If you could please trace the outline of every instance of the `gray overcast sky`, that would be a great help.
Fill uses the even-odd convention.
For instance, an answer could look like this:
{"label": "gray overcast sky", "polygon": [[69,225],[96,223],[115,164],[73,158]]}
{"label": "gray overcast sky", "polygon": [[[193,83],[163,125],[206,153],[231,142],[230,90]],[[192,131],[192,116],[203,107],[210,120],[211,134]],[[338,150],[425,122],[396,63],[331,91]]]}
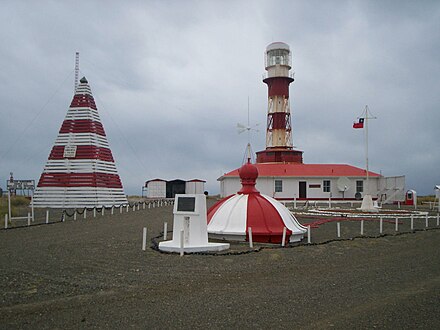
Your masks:
{"label": "gray overcast sky", "polygon": [[363,130],[354,130],[351,125],[367,104],[378,119],[370,122],[370,169],[386,176],[406,175],[407,188],[416,189],[421,195],[432,194],[434,185],[440,183],[440,1],[260,1],[0,1],[1,116],[0,125],[0,186],[4,189],[10,170],[16,178],[38,180],[73,96],[75,51],[79,51],[81,75],[88,77],[126,193],[139,194],[144,181],[153,178],[206,179],[209,193],[219,193],[218,176],[241,165],[247,141],[247,134],[237,134],[236,123],[247,123],[247,97],[250,101],[251,124],[259,123],[260,131],[251,134],[253,151],[265,149],[267,90],[261,79],[264,72],[264,49],[272,41],[283,41],[290,45],[295,79],[290,88],[294,144],[304,151],[304,163],[343,163],[365,167]]}

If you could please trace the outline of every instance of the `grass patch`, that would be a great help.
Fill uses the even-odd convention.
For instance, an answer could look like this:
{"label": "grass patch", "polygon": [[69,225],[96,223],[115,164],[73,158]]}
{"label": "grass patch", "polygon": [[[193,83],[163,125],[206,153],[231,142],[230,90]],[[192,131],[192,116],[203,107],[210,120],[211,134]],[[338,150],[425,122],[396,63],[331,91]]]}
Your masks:
{"label": "grass patch", "polygon": [[[28,207],[30,203],[29,199],[23,196],[12,196],[11,199],[11,210],[12,216],[18,216],[19,214],[19,210],[23,208]],[[8,197],[3,195],[0,199],[0,216],[3,220],[4,216],[4,215],[8,213]]]}

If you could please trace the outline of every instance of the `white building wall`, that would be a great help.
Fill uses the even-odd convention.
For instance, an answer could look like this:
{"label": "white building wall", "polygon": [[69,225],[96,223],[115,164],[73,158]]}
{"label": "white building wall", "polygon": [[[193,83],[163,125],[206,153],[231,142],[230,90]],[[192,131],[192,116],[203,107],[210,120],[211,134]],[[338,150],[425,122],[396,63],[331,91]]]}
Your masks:
{"label": "white building wall", "polygon": [[147,198],[165,198],[166,196],[166,182],[164,181],[151,181],[147,183]]}
{"label": "white building wall", "polygon": [[[353,177],[349,178],[350,182],[347,189],[344,193],[338,189],[337,184],[339,177],[311,177],[307,178],[289,177],[259,177],[257,180],[256,188],[262,193],[278,199],[288,199],[299,198],[299,181],[306,181],[306,191],[307,199],[326,199],[330,196],[329,192],[324,192],[324,180],[330,180],[330,186],[332,198],[340,199],[344,198],[351,199],[355,198],[357,181],[363,181],[363,188],[362,197],[366,192],[367,190],[365,177]],[[235,193],[241,189],[241,186],[239,177],[225,177],[221,182],[221,197],[225,197]],[[378,197],[378,189],[379,177],[369,178],[369,193],[374,197]],[[282,192],[275,192],[275,180],[282,180]]]}
{"label": "white building wall", "polygon": [[186,184],[185,189],[185,193],[188,194],[203,194],[205,189],[205,182],[201,181],[187,181]]}

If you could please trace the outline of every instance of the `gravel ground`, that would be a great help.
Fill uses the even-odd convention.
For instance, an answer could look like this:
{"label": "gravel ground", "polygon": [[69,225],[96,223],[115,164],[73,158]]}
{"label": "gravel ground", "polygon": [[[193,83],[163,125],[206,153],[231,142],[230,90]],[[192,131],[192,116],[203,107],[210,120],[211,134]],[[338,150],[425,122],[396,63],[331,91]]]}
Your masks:
{"label": "gravel ground", "polygon": [[[313,245],[302,244],[285,249],[256,243],[256,252],[246,254],[204,255],[178,255],[160,253],[150,248],[142,252],[142,228],[147,226],[149,241],[162,232],[164,220],[172,227],[172,206],[116,214],[93,217],[90,211],[86,220],[81,217],[51,224],[0,230],[0,287],[1,291],[0,314],[0,329],[70,328],[252,328],[293,328],[312,329],[337,328],[440,329],[440,232],[433,219],[427,231],[423,219],[415,221],[416,232],[410,232],[409,220],[401,222],[397,236],[394,222],[384,222],[384,235],[379,236],[379,222],[371,221],[365,222],[365,238],[347,239],[359,236],[360,224],[357,220],[341,222],[341,240],[336,240],[336,223],[327,223],[312,231]],[[232,252],[250,251],[246,244],[232,244]],[[38,211],[36,224],[44,222],[44,211]],[[323,218],[299,218],[303,223]],[[60,213],[51,215],[53,221],[60,219]]]}

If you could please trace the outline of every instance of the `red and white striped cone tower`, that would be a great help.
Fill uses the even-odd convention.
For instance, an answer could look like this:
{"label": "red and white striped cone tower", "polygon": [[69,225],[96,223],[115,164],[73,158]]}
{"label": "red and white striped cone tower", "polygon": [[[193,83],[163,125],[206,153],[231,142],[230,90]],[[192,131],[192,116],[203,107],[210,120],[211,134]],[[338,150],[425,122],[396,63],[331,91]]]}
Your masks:
{"label": "red and white striped cone tower", "polygon": [[76,89],[75,94],[43,171],[34,194],[33,201],[35,207],[70,208],[113,206],[127,204],[127,199],[106,137],[88,81],[83,77]]}

